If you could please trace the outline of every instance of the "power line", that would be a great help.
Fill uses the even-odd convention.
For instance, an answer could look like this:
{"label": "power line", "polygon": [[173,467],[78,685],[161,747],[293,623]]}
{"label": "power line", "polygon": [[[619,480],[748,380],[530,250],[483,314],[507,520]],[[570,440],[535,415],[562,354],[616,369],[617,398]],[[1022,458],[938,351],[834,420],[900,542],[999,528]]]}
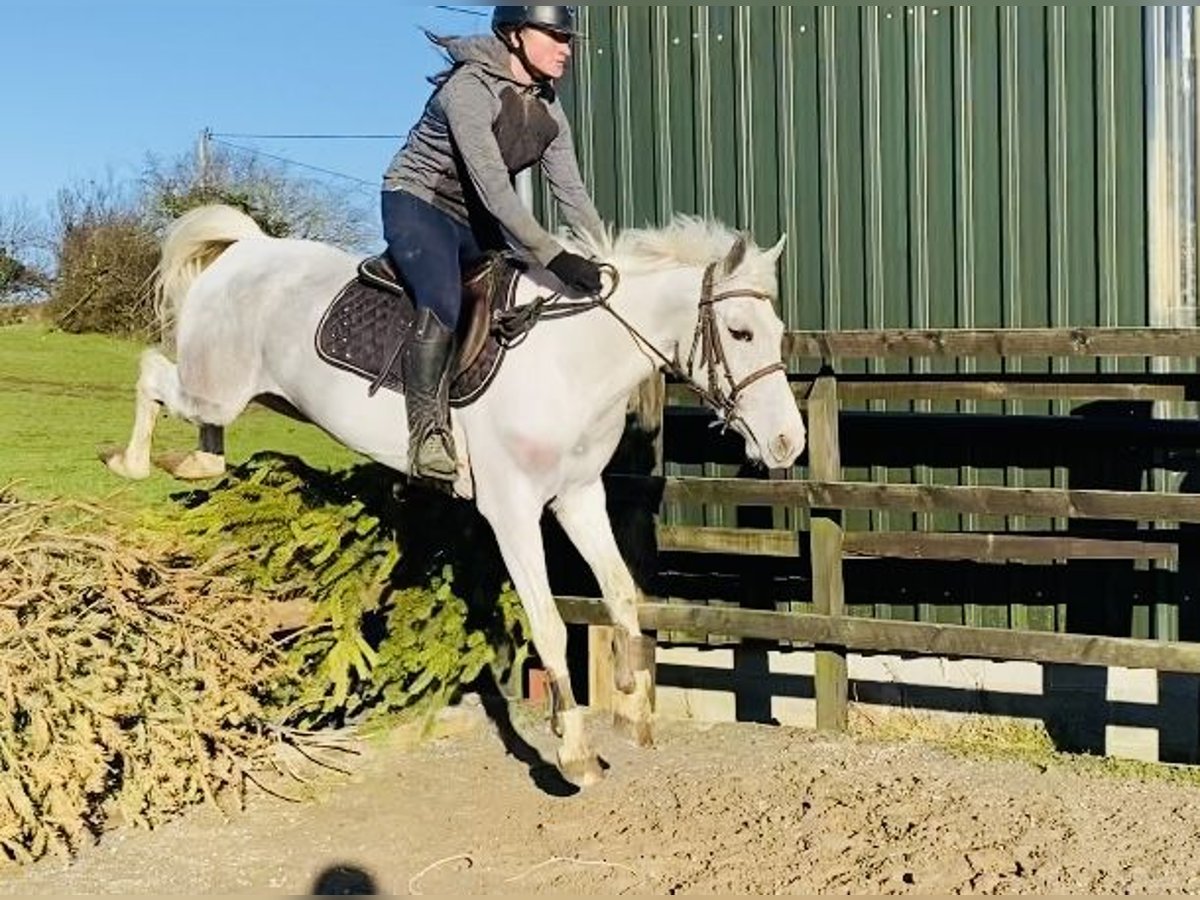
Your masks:
{"label": "power line", "polygon": [[218,133],[214,132],[211,137],[218,138],[253,139],[323,140],[388,140],[403,139],[405,135],[395,134],[266,134],[244,133]]}
{"label": "power line", "polygon": [[372,188],[378,187],[378,182],[373,182],[332,170],[312,165],[265,152],[258,149],[239,145],[217,138],[214,134],[210,134],[209,138],[213,143],[221,145],[231,149],[259,156],[301,168],[306,169],[353,182],[365,187]]}
{"label": "power line", "polygon": [[491,14],[476,9],[444,5],[436,5],[435,8],[440,10],[479,17],[487,17]]}

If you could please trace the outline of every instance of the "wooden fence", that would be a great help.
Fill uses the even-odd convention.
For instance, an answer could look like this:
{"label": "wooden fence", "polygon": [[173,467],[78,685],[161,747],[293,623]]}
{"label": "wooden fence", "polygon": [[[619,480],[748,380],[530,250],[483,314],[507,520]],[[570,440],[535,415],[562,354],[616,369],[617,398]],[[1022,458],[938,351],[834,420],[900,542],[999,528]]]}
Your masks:
{"label": "wooden fence", "polygon": [[[843,563],[850,556],[994,562],[1087,559],[1122,559],[1174,564],[1179,556],[1178,525],[1200,522],[1200,496],[1152,489],[1135,491],[889,483],[844,480],[840,445],[844,403],[879,399],[909,401],[1147,401],[1173,403],[1200,399],[1200,378],[1192,373],[1156,371],[1150,360],[1200,358],[1200,329],[1136,329],[794,332],[785,337],[785,358],[819,371],[811,376],[792,375],[797,394],[805,410],[809,440],[805,478],[775,472],[768,478],[657,477],[663,502],[799,508],[807,511],[808,531],[662,525],[657,529],[660,550],[774,557],[800,557],[807,542],[814,612],[805,614],[649,599],[642,609],[642,624],[647,631],[676,631],[808,644],[817,649],[815,682],[818,728],[845,729],[848,703],[847,652],[863,651],[1147,668],[1167,672],[1200,673],[1200,643],[1002,629],[876,619],[846,615]],[[1140,522],[1140,527],[1116,537],[927,530],[907,533],[844,530],[842,511],[857,509]],[[865,372],[841,377],[836,368],[847,360],[942,360],[941,368],[983,358],[1054,360],[1046,372],[923,372],[889,375]],[[563,597],[559,604],[567,622],[604,627],[608,619],[597,600]],[[1066,360],[1088,360],[1095,372],[1065,371]],[[1110,371],[1121,361],[1140,360],[1144,371]],[[1145,427],[1151,444],[1157,439],[1153,420],[1125,427]],[[1200,429],[1185,430],[1184,441],[1200,446]],[[613,476],[609,482],[618,488],[632,476]],[[602,637],[589,643],[594,651],[607,645]],[[920,427],[920,411],[911,415]]]}

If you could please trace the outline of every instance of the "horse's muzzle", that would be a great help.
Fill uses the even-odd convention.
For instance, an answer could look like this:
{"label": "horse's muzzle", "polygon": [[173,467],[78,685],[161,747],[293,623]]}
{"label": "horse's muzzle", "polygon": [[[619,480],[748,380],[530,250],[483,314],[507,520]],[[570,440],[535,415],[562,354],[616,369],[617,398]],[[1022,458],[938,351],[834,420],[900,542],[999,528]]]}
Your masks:
{"label": "horse's muzzle", "polygon": [[766,448],[769,458],[763,461],[771,468],[788,468],[793,464],[803,451],[805,446],[805,435],[802,430],[798,435],[793,435],[786,432],[780,432],[774,438],[770,440]]}

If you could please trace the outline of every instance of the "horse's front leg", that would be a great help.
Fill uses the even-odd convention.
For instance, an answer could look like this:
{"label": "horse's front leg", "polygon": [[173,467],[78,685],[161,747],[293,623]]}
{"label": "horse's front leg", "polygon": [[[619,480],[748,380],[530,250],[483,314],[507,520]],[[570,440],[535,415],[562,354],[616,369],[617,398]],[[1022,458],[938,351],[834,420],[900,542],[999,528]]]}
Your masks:
{"label": "horse's front leg", "polygon": [[652,694],[654,658],[654,642],[641,634],[637,608],[640,592],[618,548],[607,511],[604,488],[601,479],[563,493],[551,505],[565,532],[593,571],[614,624],[614,679],[618,691],[614,696],[614,725],[641,747],[652,744]]}
{"label": "horse's front leg", "polygon": [[540,522],[542,505],[522,495],[520,477],[510,470],[499,485],[494,478],[479,484],[479,508],[492,526],[509,574],[518,593],[530,624],[533,644],[551,680],[552,716],[555,732],[562,740],[558,755],[559,768],[565,778],[581,787],[600,782],[604,773],[586,735],[582,711],[576,703],[567,668],[567,633],[549,585]]}

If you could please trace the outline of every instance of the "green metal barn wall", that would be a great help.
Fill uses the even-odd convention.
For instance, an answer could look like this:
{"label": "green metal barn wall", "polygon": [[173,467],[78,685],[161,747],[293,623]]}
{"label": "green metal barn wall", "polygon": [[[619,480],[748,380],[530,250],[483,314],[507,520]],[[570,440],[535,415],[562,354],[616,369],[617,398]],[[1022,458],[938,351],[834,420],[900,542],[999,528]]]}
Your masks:
{"label": "green metal barn wall", "polygon": [[[750,230],[761,245],[789,235],[781,282],[782,315],[791,329],[1147,325],[1143,14],[1138,7],[589,6],[580,7],[586,39],[577,44],[574,75],[563,85],[584,172],[603,215],[621,227],[660,223],[675,213],[700,213]],[[973,602],[969,584],[932,602],[879,602],[861,612],[969,623],[1055,628],[1063,625],[1062,597],[1030,590],[1031,602],[988,608]],[[846,472],[852,478],[1040,486],[1065,483],[1065,471],[959,469],[940,471],[919,468]],[[926,518],[852,512],[846,520],[850,528],[1000,527],[1006,524],[968,517]],[[844,361],[841,371],[930,370],[944,363]],[[733,510],[668,510],[668,517],[732,525]],[[1007,404],[1008,412],[1047,412],[1046,404]],[[967,360],[962,368],[985,370],[998,362]],[[542,185],[535,185],[537,203],[552,216]],[[1056,523],[1025,520],[1014,527],[1050,528]],[[1020,573],[1001,569],[988,577],[1021,579]],[[1157,617],[1141,610],[1142,632]],[[730,472],[707,465],[707,475]]]}
{"label": "green metal barn wall", "polygon": [[580,7],[587,40],[578,44],[575,76],[565,88],[584,170],[603,214],[622,226],[662,222],[675,212],[702,213],[751,230],[761,244],[789,234],[782,295],[786,322],[793,328],[957,327],[1146,324],[1142,9],[1135,7],[997,7],[593,6]]}

